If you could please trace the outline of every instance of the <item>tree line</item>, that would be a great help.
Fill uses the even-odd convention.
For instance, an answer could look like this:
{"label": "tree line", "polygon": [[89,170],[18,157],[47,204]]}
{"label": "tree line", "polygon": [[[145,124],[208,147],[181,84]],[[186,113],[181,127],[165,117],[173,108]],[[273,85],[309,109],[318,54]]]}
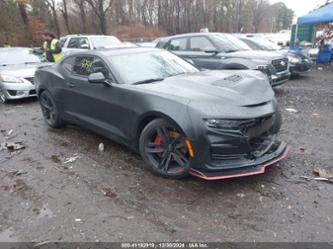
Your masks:
{"label": "tree line", "polygon": [[294,15],[293,11],[281,2],[272,5],[266,0],[0,0],[0,42],[24,43],[23,45],[35,44],[40,42],[42,30],[47,29],[53,31],[57,36],[72,33],[114,34],[129,40],[156,36],[161,35],[191,32],[196,32],[205,27],[211,31],[232,33],[239,32],[274,32],[284,29],[289,29]]}

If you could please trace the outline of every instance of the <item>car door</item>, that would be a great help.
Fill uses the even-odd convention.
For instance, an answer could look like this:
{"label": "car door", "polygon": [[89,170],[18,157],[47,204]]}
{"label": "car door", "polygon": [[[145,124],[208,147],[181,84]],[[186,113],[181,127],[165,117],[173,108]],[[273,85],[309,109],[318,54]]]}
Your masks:
{"label": "car door", "polygon": [[123,94],[123,89],[121,89],[117,83],[113,83],[112,87],[102,84],[93,84],[89,83],[88,78],[91,73],[102,72],[110,82],[116,82],[106,64],[100,57],[89,55],[79,55],[73,57],[71,72],[66,73],[66,89],[63,94],[63,98],[65,101],[65,107],[66,113],[74,122],[87,127],[88,128],[114,138],[124,138],[126,137],[125,133],[117,121],[117,115],[123,111],[119,105],[119,99]]}
{"label": "car door", "polygon": [[170,40],[165,46],[166,49],[180,57],[186,60],[191,58],[191,54],[189,50],[188,49],[188,38],[186,37],[182,37],[184,38],[175,38]]}
{"label": "car door", "polygon": [[189,38],[188,49],[190,55],[189,57],[194,63],[198,68],[211,69],[211,70],[224,68],[223,67],[223,62],[218,52],[218,49],[212,41],[206,36],[194,36]]}

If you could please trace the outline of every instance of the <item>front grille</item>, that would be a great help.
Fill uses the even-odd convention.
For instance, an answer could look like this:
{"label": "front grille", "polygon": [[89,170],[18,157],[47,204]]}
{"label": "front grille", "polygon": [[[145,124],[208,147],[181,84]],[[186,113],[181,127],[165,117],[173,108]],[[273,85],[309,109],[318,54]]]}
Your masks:
{"label": "front grille", "polygon": [[277,72],[282,72],[287,70],[288,68],[288,59],[286,58],[282,59],[280,59],[274,60],[272,61],[272,65],[273,65]]}
{"label": "front grille", "polygon": [[264,134],[249,141],[249,142],[251,149],[252,155],[257,158],[258,157],[260,157],[269,151],[275,142],[275,135],[271,135],[267,133]]}
{"label": "front grille", "polygon": [[25,79],[34,85],[34,78],[32,77],[30,78],[25,78]]}
{"label": "front grille", "polygon": [[233,136],[232,140],[228,140],[228,142],[215,144],[212,144],[210,148],[210,155],[212,160],[232,160],[236,158],[245,157],[253,158],[261,155],[261,153],[265,153],[271,145],[270,143],[275,140],[274,136],[270,135],[273,126],[276,121],[276,117],[274,113],[273,115],[252,119],[240,121],[239,126],[239,137]]}
{"label": "front grille", "polygon": [[36,95],[36,90],[30,90],[29,93],[29,95]]}
{"label": "front grille", "polygon": [[273,125],[275,121],[275,115],[270,115],[272,116],[263,117],[250,120],[246,123],[242,124],[240,128],[243,134],[250,139],[260,136],[264,133],[265,133],[269,130],[270,130]]}
{"label": "front grille", "polygon": [[17,91],[13,90],[8,90],[9,95],[14,96],[18,95],[17,94]]}

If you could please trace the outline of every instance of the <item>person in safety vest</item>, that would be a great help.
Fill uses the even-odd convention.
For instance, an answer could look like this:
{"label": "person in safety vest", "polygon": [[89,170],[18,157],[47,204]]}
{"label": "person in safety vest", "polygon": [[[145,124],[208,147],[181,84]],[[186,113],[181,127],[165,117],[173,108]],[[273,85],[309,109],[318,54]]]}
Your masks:
{"label": "person in safety vest", "polygon": [[43,42],[43,47],[44,55],[49,62],[58,62],[62,59],[63,55],[62,50],[60,43],[58,39],[56,39],[55,35],[50,32],[46,31],[43,34],[44,44]]}

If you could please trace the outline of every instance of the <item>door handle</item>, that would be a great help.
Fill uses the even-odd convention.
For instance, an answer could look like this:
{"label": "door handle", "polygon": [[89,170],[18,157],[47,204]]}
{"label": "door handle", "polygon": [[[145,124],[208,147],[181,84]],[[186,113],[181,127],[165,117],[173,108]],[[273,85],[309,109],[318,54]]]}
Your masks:
{"label": "door handle", "polygon": [[71,88],[74,88],[75,86],[75,84],[70,82],[67,82],[66,85]]}

